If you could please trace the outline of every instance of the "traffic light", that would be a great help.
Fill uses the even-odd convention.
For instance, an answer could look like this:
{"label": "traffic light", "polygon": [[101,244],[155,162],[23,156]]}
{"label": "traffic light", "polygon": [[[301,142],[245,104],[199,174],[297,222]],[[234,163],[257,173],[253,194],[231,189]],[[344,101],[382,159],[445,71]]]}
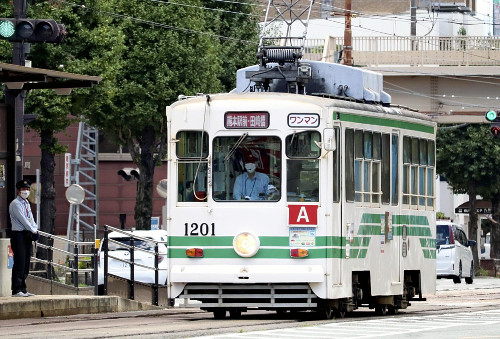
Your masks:
{"label": "traffic light", "polygon": [[0,38],[8,40],[12,42],[36,42],[61,43],[66,35],[66,29],[64,24],[61,24],[52,19],[24,19],[2,18],[0,20]]}
{"label": "traffic light", "polygon": [[486,112],[485,116],[487,121],[491,122],[490,129],[492,136],[496,138],[500,138],[500,111],[491,110],[487,112]]}
{"label": "traffic light", "polygon": [[117,174],[121,176],[127,181],[135,180],[139,180],[140,176],[140,170],[137,168],[131,168],[127,167],[118,171]]}

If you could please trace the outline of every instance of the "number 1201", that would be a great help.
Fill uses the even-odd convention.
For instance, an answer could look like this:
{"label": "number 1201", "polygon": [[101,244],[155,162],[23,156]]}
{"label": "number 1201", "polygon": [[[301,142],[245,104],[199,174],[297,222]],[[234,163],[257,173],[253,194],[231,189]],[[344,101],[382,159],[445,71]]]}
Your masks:
{"label": "number 1201", "polygon": [[185,223],[185,236],[206,236],[210,235],[211,236],[215,236],[215,225],[216,224],[212,223],[210,225],[206,223],[202,223],[199,225],[196,223]]}

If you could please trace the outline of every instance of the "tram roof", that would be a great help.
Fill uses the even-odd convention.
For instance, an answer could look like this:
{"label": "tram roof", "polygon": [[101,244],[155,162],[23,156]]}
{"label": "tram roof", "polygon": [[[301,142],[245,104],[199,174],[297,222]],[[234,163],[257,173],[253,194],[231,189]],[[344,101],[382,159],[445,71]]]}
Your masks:
{"label": "tram roof", "polygon": [[362,102],[334,96],[330,96],[326,94],[304,95],[286,93],[264,92],[254,92],[236,93],[233,92],[229,93],[207,94],[189,97],[187,96],[180,96],[178,101],[171,105],[172,108],[185,104],[203,103],[207,101],[207,95],[211,101],[216,100],[227,100],[254,99],[257,97],[266,100],[291,100],[310,103],[325,107],[335,107],[344,110],[359,110],[381,114],[388,114],[400,117],[412,118],[425,121],[432,122],[432,118],[427,115],[403,106],[390,106],[378,104]]}

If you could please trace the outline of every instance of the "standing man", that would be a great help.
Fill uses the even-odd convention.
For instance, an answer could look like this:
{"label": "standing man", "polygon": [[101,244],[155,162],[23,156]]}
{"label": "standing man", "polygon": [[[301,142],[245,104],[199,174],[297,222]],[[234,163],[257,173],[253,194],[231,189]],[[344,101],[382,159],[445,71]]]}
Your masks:
{"label": "standing man", "polygon": [[26,281],[29,272],[30,260],[32,253],[32,241],[38,240],[38,231],[37,226],[34,220],[30,205],[27,199],[29,195],[31,183],[25,179],[16,183],[17,193],[17,197],[9,204],[9,212],[12,226],[11,239],[11,245],[14,255],[14,263],[12,273],[12,297],[23,297],[34,296],[34,294],[27,292]]}

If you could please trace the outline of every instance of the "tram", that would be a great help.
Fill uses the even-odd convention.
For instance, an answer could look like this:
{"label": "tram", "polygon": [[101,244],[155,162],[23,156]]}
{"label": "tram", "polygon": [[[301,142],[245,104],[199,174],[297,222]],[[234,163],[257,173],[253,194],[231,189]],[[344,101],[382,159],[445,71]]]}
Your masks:
{"label": "tram", "polygon": [[184,98],[167,107],[168,133],[168,196],[167,200],[168,262],[168,298],[181,298],[185,306],[199,307],[213,313],[216,318],[237,317],[249,309],[261,309],[281,312],[310,310],[319,312],[326,317],[341,316],[360,307],[368,307],[381,314],[407,308],[413,300],[426,300],[422,295],[435,293],[435,148],[436,126],[426,115],[404,108],[390,106],[390,96],[383,92],[381,74],[336,64],[308,62],[310,78],[298,94],[280,80],[273,81],[265,91],[249,91],[248,74],[258,72],[254,66],[238,71],[238,86],[233,92]]}

